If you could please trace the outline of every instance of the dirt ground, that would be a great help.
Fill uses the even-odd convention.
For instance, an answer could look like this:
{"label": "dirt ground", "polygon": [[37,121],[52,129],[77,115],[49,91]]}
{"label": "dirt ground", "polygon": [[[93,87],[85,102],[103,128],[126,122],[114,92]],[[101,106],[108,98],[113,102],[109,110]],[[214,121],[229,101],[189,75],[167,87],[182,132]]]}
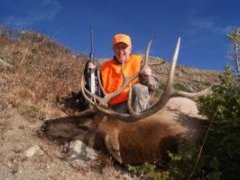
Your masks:
{"label": "dirt ground", "polygon": [[[88,162],[74,161],[66,161],[61,159],[63,145],[39,136],[39,129],[43,122],[33,118],[27,119],[20,115],[17,108],[8,107],[3,110],[0,110],[0,180],[16,180],[20,179],[31,180],[43,180],[47,179],[66,180],[85,179],[83,180],[92,179],[99,179],[97,180],[106,179],[139,179],[139,178],[131,176],[126,170],[110,165],[101,168],[101,161]],[[178,113],[186,114],[188,118],[204,120],[204,118],[199,115],[195,104],[193,101],[183,98],[172,98],[162,112],[173,118],[180,117]],[[197,126],[198,124],[193,121],[186,121],[186,124],[191,122],[190,126]],[[185,116],[181,116],[181,121],[185,121],[184,117]]]}

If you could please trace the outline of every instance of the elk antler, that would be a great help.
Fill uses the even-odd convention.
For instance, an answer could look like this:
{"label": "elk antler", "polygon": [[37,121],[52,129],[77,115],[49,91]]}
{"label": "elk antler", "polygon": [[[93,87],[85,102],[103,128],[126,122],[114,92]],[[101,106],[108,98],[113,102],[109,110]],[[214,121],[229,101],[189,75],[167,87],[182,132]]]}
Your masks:
{"label": "elk antler", "polygon": [[[81,86],[83,95],[86,100],[94,107],[98,109],[98,110],[107,114],[112,115],[121,119],[139,119],[139,118],[148,116],[148,114],[151,114],[157,111],[163,107],[168,101],[170,97],[170,93],[174,76],[174,73],[178,55],[179,51],[180,42],[180,38],[179,37],[178,41],[174,54],[172,63],[168,79],[168,82],[164,93],[158,104],[159,104],[159,108],[155,107],[153,109],[151,112],[147,112],[143,114],[141,113],[136,113],[133,109],[131,105],[131,94],[130,92],[128,106],[130,113],[131,114],[123,113],[119,113],[109,108],[108,109],[108,104],[109,100],[118,95],[123,91],[132,80],[138,76],[138,72],[129,78],[127,78],[123,71],[124,62],[123,64],[122,62],[122,69],[121,71],[124,79],[123,84],[119,89],[109,94],[106,93],[102,87],[101,81],[99,80],[100,84],[100,86],[105,94],[104,98],[91,93],[88,89],[85,88],[84,77],[83,75],[82,77]],[[152,38],[148,43],[147,49],[143,61],[140,72],[145,66],[148,66],[149,52],[154,38]]]}
{"label": "elk antler", "polygon": [[[151,115],[155,113],[161,109],[166,105],[170,98],[177,96],[180,96],[190,98],[194,98],[205,94],[210,91],[208,90],[210,89],[205,90],[195,93],[189,93],[181,91],[177,91],[173,89],[174,74],[178,57],[180,46],[181,39],[179,36],[172,59],[171,66],[168,77],[167,84],[163,93],[159,101],[153,106],[152,107],[141,112],[136,112],[133,110],[132,103],[132,97],[131,84],[130,87],[129,97],[128,104],[129,114],[127,113],[119,113],[109,108],[108,105],[109,100],[118,95],[130,84],[132,80],[136,78],[138,76],[138,72],[132,76],[128,78],[126,76],[123,71],[124,62],[123,64],[122,62],[122,68],[121,72],[123,76],[124,82],[123,80],[123,85],[117,90],[109,94],[105,92],[105,91],[101,83],[100,76],[98,74],[98,78],[100,86],[105,96],[101,97],[91,93],[90,91],[85,88],[84,77],[83,75],[82,78],[82,82],[81,86],[83,95],[88,102],[94,107],[100,111],[106,114],[111,115],[117,118],[119,118],[123,120],[135,120],[143,118]],[[151,45],[154,39],[153,37],[148,43],[147,49],[145,55],[141,69],[139,72],[145,67],[148,66],[149,53]]]}

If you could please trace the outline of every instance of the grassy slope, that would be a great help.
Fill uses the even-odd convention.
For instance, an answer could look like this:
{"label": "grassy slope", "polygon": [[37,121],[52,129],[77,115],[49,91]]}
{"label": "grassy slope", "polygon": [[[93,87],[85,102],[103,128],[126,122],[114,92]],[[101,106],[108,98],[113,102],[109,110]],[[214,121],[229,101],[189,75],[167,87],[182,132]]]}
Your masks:
{"label": "grassy slope", "polygon": [[[123,174],[110,167],[104,170],[102,175],[95,172],[91,172],[91,168],[82,167],[74,168],[65,162],[60,161],[52,155],[45,152],[50,151],[57,151],[58,146],[47,142],[37,137],[36,132],[42,123],[44,119],[55,118],[66,115],[59,107],[56,100],[60,98],[70,99],[74,96],[74,92],[78,92],[80,88],[81,73],[83,69],[83,65],[86,60],[85,56],[72,53],[67,49],[46,37],[41,34],[25,31],[16,35],[13,40],[6,35],[0,36],[0,54],[1,60],[13,66],[9,67],[0,61],[0,155],[0,179],[10,178],[11,179],[21,179],[21,177],[29,179],[35,179],[34,173],[41,179],[59,177],[59,179],[80,179],[83,175],[87,178],[105,179],[111,177],[123,177],[130,178],[127,174]],[[203,71],[179,66],[176,73],[176,80],[178,88],[182,89],[193,90],[201,89],[218,80],[219,72],[207,71]],[[159,74],[159,79],[164,83],[169,68],[168,64],[160,66],[153,66],[154,71]],[[40,151],[33,158],[26,160],[22,156],[26,150],[35,145],[40,146]],[[153,63],[157,60],[151,60]]]}

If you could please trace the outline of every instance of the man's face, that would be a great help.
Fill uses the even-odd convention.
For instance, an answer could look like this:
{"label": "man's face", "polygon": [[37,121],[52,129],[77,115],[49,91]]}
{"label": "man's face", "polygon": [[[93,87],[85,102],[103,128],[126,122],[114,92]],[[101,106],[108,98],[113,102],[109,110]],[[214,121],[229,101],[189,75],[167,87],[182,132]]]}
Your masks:
{"label": "man's face", "polygon": [[127,60],[128,59],[131,52],[131,46],[129,46],[124,43],[118,43],[113,46],[114,54],[118,61],[121,63]]}

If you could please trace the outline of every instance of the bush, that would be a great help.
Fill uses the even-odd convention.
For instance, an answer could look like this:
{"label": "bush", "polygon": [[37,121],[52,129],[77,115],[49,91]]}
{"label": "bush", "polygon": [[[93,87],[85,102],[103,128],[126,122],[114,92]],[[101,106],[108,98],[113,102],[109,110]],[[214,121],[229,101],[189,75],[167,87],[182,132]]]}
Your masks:
{"label": "bush", "polygon": [[204,177],[207,179],[239,179],[240,173],[240,145],[239,141],[240,133],[240,89],[239,82],[235,80],[231,73],[230,68],[227,66],[223,77],[221,77],[221,84],[217,85],[212,88],[212,94],[205,97],[201,97],[199,100],[198,106],[200,113],[207,116],[211,122],[208,136],[200,162],[198,168],[198,172],[204,173]]}

